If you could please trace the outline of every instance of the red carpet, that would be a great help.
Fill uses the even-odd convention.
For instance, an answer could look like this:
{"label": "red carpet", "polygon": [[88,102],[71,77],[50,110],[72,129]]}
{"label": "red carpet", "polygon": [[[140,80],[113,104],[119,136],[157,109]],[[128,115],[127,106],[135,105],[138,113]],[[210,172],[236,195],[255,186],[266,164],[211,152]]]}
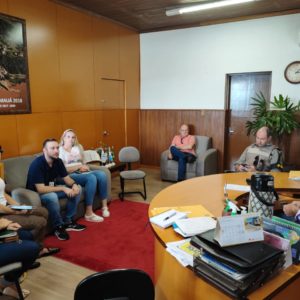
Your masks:
{"label": "red carpet", "polygon": [[[65,260],[96,271],[101,271],[118,268],[136,268],[144,271],[154,278],[154,236],[149,223],[147,226],[148,218],[148,204],[126,201],[122,202],[118,200],[114,200],[109,207],[112,216],[105,219],[104,222],[98,223],[87,222],[83,219],[79,219],[79,223],[87,225],[87,230],[80,232],[70,232],[70,240],[66,241],[59,241],[56,237],[52,236],[47,237],[44,244],[49,247],[60,247],[61,251],[55,256]],[[96,213],[102,213],[98,210]]]}

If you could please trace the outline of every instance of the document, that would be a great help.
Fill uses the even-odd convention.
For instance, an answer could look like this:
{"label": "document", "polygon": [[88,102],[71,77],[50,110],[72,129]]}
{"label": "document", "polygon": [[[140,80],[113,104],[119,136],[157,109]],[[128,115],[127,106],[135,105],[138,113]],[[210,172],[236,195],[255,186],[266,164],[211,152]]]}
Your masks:
{"label": "document", "polygon": [[150,218],[150,222],[163,228],[166,228],[170,226],[176,221],[180,219],[187,218],[187,213],[185,212],[181,212],[174,209],[171,209],[164,212],[154,216]]}
{"label": "document", "polygon": [[180,264],[185,267],[189,265],[193,267],[193,258],[194,256],[198,256],[200,254],[200,250],[190,244],[190,239],[186,239],[184,240],[172,242],[167,243],[167,249],[166,249],[171,255],[175,257]]}
{"label": "document", "polygon": [[174,230],[178,233],[184,237],[190,237],[204,232],[215,228],[217,223],[216,220],[210,217],[195,217],[193,218],[189,218],[177,220],[173,225]]}
{"label": "document", "polygon": [[291,180],[295,180],[299,181],[298,180],[300,181],[300,171],[290,171],[289,173],[289,177],[287,177]]}
{"label": "document", "polygon": [[220,217],[217,220],[215,239],[222,247],[227,246],[240,244],[247,243],[264,240],[263,229],[263,223],[262,218],[259,213],[250,213],[246,214]]}
{"label": "document", "polygon": [[229,184],[225,184],[224,189],[228,190],[232,190],[245,192],[249,192],[250,190],[250,186],[246,185]]}

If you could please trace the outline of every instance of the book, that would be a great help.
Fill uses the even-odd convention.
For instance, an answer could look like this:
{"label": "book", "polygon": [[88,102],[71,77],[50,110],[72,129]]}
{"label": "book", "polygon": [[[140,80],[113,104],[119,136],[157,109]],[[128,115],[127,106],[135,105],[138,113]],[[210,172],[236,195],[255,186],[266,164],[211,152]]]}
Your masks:
{"label": "book", "polygon": [[290,171],[289,173],[289,177],[287,177],[291,180],[299,180],[300,182],[300,171]]}
{"label": "book", "polygon": [[276,248],[284,251],[285,255],[285,262],[283,268],[285,269],[291,265],[292,265],[292,257],[290,241],[275,234],[265,231],[264,232],[264,241],[269,244]]}
{"label": "book", "polygon": [[263,229],[266,231],[273,233],[290,241],[293,263],[297,263],[296,264],[300,262],[300,225],[296,223],[274,216],[270,218],[263,217]]}
{"label": "book", "polygon": [[33,208],[33,206],[27,205],[9,205],[10,208],[16,210],[32,210]]}
{"label": "book", "polygon": [[188,237],[199,234],[206,231],[213,229],[216,227],[216,220],[210,217],[192,217],[194,218],[189,218],[177,220],[173,225],[174,230],[178,233],[184,237]]}
{"label": "book", "polygon": [[169,227],[176,221],[180,219],[187,218],[187,213],[185,212],[181,212],[174,209],[170,209],[170,210],[165,211],[150,218],[150,222],[163,228],[165,228]]}
{"label": "book", "polygon": [[12,230],[8,230],[7,229],[3,230],[0,230],[0,239],[8,238],[9,237],[16,236],[17,234],[17,232]]}

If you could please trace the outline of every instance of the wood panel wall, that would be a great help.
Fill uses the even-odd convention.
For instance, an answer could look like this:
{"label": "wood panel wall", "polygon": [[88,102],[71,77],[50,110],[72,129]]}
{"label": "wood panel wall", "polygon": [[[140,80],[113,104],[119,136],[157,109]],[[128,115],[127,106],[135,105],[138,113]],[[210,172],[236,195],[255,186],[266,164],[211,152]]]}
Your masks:
{"label": "wood panel wall", "polygon": [[[42,141],[49,137],[59,138],[65,128],[73,128],[77,133],[80,141],[85,148],[97,147],[103,138],[103,131],[110,126],[121,130],[114,130],[113,139],[109,141],[121,148],[119,141],[126,140],[134,145],[139,146],[139,131],[131,128],[138,128],[140,99],[139,90],[139,34],[120,25],[77,10],[70,9],[48,0],[0,0],[0,12],[26,20],[26,26],[32,113],[21,115],[0,115],[0,143],[5,151],[3,158],[40,152]],[[103,84],[102,78],[112,79],[122,83],[108,87]],[[126,118],[118,118],[124,114],[124,108],[128,109]]]}
{"label": "wood panel wall", "polygon": [[223,170],[224,140],[225,111],[221,110],[140,110],[140,135],[142,164],[149,165],[159,166],[161,153],[168,148],[174,135],[178,133],[179,128],[182,123],[188,123],[192,129],[192,133],[196,135],[204,135],[212,137],[213,143],[213,148],[218,149],[218,161],[219,169]]}

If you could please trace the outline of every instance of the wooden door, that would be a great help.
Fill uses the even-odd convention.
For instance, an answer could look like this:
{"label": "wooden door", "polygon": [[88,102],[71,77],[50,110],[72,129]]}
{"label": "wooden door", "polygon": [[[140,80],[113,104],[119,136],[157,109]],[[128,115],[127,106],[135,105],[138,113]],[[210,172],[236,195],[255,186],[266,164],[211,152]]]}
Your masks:
{"label": "wooden door", "polygon": [[101,85],[102,89],[101,98],[102,98],[101,105],[103,109],[102,116],[102,142],[106,145],[114,147],[116,158],[118,153],[120,149],[126,145],[126,82],[123,80],[107,78],[102,78]]}
{"label": "wooden door", "polygon": [[243,151],[247,146],[255,141],[254,136],[247,136],[247,133],[245,125],[248,120],[252,118],[251,104],[253,101],[251,98],[256,96],[256,93],[262,92],[266,99],[270,99],[271,79],[271,72],[263,72],[259,73],[254,73],[232,74],[227,75],[226,119],[225,138],[225,149],[224,170],[233,170],[233,164],[240,156]]}

